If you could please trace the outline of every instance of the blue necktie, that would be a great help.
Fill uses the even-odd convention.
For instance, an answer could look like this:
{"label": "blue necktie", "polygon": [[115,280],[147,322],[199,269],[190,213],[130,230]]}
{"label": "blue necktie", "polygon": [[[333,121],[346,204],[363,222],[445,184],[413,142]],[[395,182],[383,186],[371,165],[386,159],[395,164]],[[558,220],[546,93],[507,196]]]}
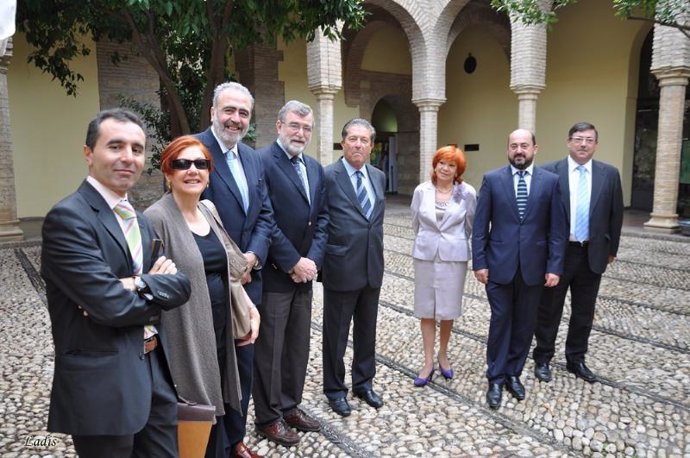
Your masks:
{"label": "blue necktie", "polygon": [[302,162],[301,158],[297,155],[290,157],[290,160],[301,182],[306,194],[308,202],[310,202],[309,188],[306,180],[301,168],[300,162]]}
{"label": "blue necktie", "polygon": [[577,167],[579,174],[578,185],[576,199],[575,229],[574,234],[576,240],[581,242],[589,239],[589,214],[590,194],[586,176],[587,170],[582,164]]}
{"label": "blue necktie", "polygon": [[517,188],[517,195],[516,197],[517,201],[518,213],[521,221],[523,219],[526,208],[527,201],[528,197],[527,187],[526,183],[525,178],[526,171],[518,171],[519,178]]}
{"label": "blue necktie", "polygon": [[243,172],[240,168],[239,157],[236,153],[229,149],[226,153],[226,161],[240,192],[245,213],[247,213],[249,204],[248,199],[248,189],[246,179]]}
{"label": "blue necktie", "polygon": [[367,220],[370,216],[372,207],[370,202],[366,188],[364,185],[362,177],[363,177],[363,173],[359,170],[355,172],[356,176],[356,191],[358,200],[363,211],[367,218]]}

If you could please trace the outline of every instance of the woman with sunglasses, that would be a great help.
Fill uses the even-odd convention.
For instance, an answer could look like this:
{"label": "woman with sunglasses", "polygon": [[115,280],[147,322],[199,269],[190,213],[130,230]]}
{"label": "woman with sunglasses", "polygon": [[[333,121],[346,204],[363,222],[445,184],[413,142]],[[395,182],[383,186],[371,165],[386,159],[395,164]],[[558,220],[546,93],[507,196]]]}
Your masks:
{"label": "woman with sunglasses", "polygon": [[214,215],[215,207],[208,201],[200,201],[200,196],[208,185],[212,164],[211,157],[205,146],[194,136],[182,136],[172,141],[163,151],[161,157],[161,167],[169,191],[145,212],[163,241],[167,256],[175,256],[178,269],[188,275],[192,288],[192,294],[188,303],[172,311],[164,312],[161,319],[164,330],[163,339],[173,381],[180,398],[185,401],[216,406],[216,423],[212,429],[206,453],[206,457],[228,457],[230,445],[223,424],[223,415],[230,409],[240,410],[240,387],[235,354],[235,339],[243,339],[253,343],[259,333],[259,314],[247,296],[243,298],[250,310],[251,332],[244,336],[233,336],[231,295],[246,294],[239,282],[241,274],[248,269],[246,259],[230,239]]}

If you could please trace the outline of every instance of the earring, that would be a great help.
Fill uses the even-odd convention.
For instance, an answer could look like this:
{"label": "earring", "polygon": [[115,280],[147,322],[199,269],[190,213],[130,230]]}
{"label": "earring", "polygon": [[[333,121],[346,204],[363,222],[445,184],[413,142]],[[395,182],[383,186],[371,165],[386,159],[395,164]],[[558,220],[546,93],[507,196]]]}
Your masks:
{"label": "earring", "polygon": [[206,188],[208,189],[210,185],[210,176],[207,182]]}
{"label": "earring", "polygon": [[172,191],[172,185],[171,180],[167,180],[166,183],[167,189],[170,191]]}

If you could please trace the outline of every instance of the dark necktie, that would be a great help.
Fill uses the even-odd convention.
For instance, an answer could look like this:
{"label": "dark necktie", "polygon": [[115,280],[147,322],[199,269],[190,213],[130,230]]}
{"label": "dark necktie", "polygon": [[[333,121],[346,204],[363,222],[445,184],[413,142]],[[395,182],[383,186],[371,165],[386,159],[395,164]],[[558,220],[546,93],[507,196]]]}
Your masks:
{"label": "dark necktie", "polygon": [[526,183],[525,178],[526,171],[518,171],[519,178],[517,188],[517,204],[519,216],[521,221],[523,219],[526,207],[528,196]]}
{"label": "dark necktie", "polygon": [[357,197],[361,207],[363,211],[367,218],[369,219],[372,207],[370,202],[366,188],[363,182],[363,173],[359,170],[355,172],[356,176],[356,187]]}

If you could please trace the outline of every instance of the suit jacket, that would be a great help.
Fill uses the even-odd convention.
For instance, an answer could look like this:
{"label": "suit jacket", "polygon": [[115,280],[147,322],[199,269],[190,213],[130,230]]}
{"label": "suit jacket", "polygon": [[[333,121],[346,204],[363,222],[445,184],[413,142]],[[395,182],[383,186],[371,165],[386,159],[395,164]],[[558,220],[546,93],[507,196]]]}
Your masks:
{"label": "suit jacket", "polygon": [[[247,182],[249,208],[245,215],[241,195],[221,148],[210,127],[205,131],[195,136],[206,146],[212,156],[214,169],[210,176],[210,184],[200,198],[211,200],[215,204],[224,227],[227,232],[243,252],[251,251],[258,257],[260,265],[265,265],[272,232],[274,228],[273,213],[266,188],[263,165],[255,151],[250,147],[242,143],[238,143],[238,155],[242,164]],[[261,271],[255,268],[252,272],[252,281],[244,286],[252,301],[257,305],[261,303],[262,280]]]}
{"label": "suit jacket", "polygon": [[[47,430],[78,435],[127,435],[140,431],[148,420],[152,393],[149,369],[144,356],[144,325],[160,323],[161,310],[171,309],[186,302],[190,293],[190,285],[186,275],[140,275],[150,288],[153,299],[147,300],[124,288],[119,279],[133,275],[132,263],[125,237],[113,212],[95,188],[85,181],[78,190],[51,209],[44,220],[41,273],[45,281],[55,352],[55,365]],[[150,244],[155,235],[145,217],[137,213],[144,248],[143,271],[148,272],[152,264]]]}
{"label": "suit jacket", "polygon": [[526,284],[532,286],[544,284],[546,272],[562,275],[565,250],[568,237],[558,183],[558,177],[552,173],[535,166],[525,212],[522,222],[519,216],[510,165],[486,173],[479,193],[472,237],[473,270],[489,269],[489,280],[499,284],[510,284],[519,269]]}
{"label": "suit jacket", "polygon": [[[592,182],[589,215],[589,234],[588,257],[590,270],[601,275],[608,265],[608,256],[616,257],[619,244],[623,218],[623,197],[620,176],[616,168],[608,164],[592,160]],[[545,164],[543,168],[559,175],[561,198],[566,224],[569,228],[570,222],[570,195],[568,161],[567,158]]]}
{"label": "suit jacket", "polygon": [[279,292],[293,291],[295,287],[311,288],[311,283],[295,284],[288,273],[303,256],[316,262],[317,269],[321,268],[326,240],[326,229],[328,222],[328,212],[324,182],[324,171],[320,163],[310,156],[303,154],[309,184],[310,204],[302,182],[286,154],[276,141],[269,146],[258,151],[264,165],[269,197],[273,208],[276,226],[273,234],[267,262],[264,268],[264,291]]}
{"label": "suit jacket", "polygon": [[384,270],[383,243],[383,234],[385,174],[380,170],[368,164],[365,166],[374,191],[374,204],[369,220],[361,208],[346,168],[340,159],[325,168],[330,222],[328,228],[328,241],[321,279],[325,288],[337,291],[355,291],[366,287],[381,288]]}
{"label": "suit jacket", "polygon": [[436,211],[436,187],[429,181],[418,185],[414,192],[411,205],[413,230],[416,236],[413,247],[413,258],[432,262],[438,256],[441,261],[467,261],[472,257],[469,244],[476,207],[476,190],[468,183],[454,184],[451,198],[445,210],[442,220],[437,222]]}

